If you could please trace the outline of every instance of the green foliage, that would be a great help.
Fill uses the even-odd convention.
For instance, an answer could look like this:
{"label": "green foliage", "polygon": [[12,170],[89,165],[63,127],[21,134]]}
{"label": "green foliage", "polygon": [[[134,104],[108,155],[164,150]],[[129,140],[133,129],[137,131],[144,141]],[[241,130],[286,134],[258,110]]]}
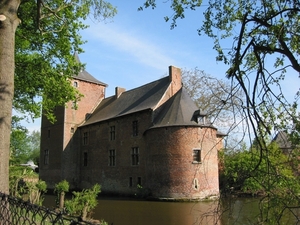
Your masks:
{"label": "green foliage", "polygon": [[34,181],[29,180],[25,182],[28,189],[28,191],[29,201],[33,204],[42,205],[43,200],[42,195],[44,193],[46,193],[47,187],[47,185],[45,181],[40,180]]}
{"label": "green foliage", "polygon": [[65,203],[66,210],[72,215],[74,215],[81,216],[83,220],[85,220],[87,216],[96,206],[98,202],[97,201],[97,197],[98,195],[101,191],[101,187],[99,184],[95,184],[91,189],[85,189],[80,192],[76,192],[76,191],[73,192],[73,196],[71,200],[67,200]]}
{"label": "green foliage", "polygon": [[292,157],[283,153],[281,149],[278,148],[277,144],[272,142],[262,151],[255,143],[250,150],[244,148],[239,151],[221,153],[221,159],[224,164],[224,168],[220,175],[220,182],[224,193],[238,193],[263,196],[260,202],[260,207],[261,213],[259,219],[265,224],[280,224],[280,221],[285,213],[294,207],[298,208],[298,197],[300,193],[300,183],[297,175],[299,169],[298,165],[299,157],[299,153],[295,150]]}
{"label": "green foliage", "polygon": [[65,194],[66,193],[69,191],[69,183],[65,180],[62,181],[55,185],[55,187],[54,192],[57,193],[57,201],[59,204],[59,208],[62,209],[64,208]]}
{"label": "green foliage", "polygon": [[15,116],[13,116],[12,121],[12,127],[10,141],[10,164],[13,165],[18,165],[22,163],[26,163],[28,161],[32,159],[35,164],[38,164],[39,160],[40,144],[40,132],[38,131],[34,131],[30,133],[27,129],[20,124],[20,120],[22,119]]}
{"label": "green foliage", "polygon": [[29,168],[25,168],[22,166],[10,166],[9,177],[9,186],[10,194],[13,196],[21,198],[23,197],[23,195],[27,193],[27,189],[26,185],[24,181],[25,178],[36,180],[38,179],[38,174],[33,171],[33,170]]}
{"label": "green foliage", "polygon": [[62,192],[68,192],[69,190],[69,183],[65,180],[62,181],[55,185],[55,187],[54,191],[58,194]]}
{"label": "green foliage", "polygon": [[62,0],[54,0],[52,1],[21,1],[18,12],[18,16],[22,21],[16,32],[15,75],[15,84],[14,109],[22,113],[28,113],[34,118],[39,117],[41,113],[41,107],[43,104],[43,112],[47,115],[50,120],[55,121],[52,112],[56,106],[61,106],[70,101],[80,101],[81,94],[74,88],[70,84],[69,78],[78,73],[83,66],[75,60],[74,53],[80,53],[83,51],[80,46],[84,43],[79,33],[83,29],[87,27],[84,22],[88,15],[93,14],[95,19],[100,20],[113,17],[116,13],[116,9],[109,3],[103,0],[73,0],[66,2]]}
{"label": "green foliage", "polygon": [[231,152],[227,152],[221,157],[224,161],[224,170],[222,176],[223,181],[226,181],[224,188],[228,190],[233,188],[234,190],[252,194],[264,194],[286,192],[300,193],[300,184],[294,174],[294,172],[290,159],[278,147],[275,143],[271,143],[266,150],[262,151],[258,149],[253,148],[249,150],[244,149],[240,151]]}
{"label": "green foliage", "polygon": [[[200,7],[202,3],[202,0],[183,0],[179,1],[177,0],[173,0],[175,1],[171,1],[171,5],[170,6],[174,13],[171,19],[172,19],[171,27],[172,29],[176,27],[176,20],[180,18],[181,19],[185,18],[185,12],[187,9],[194,10],[198,7]],[[144,5],[138,8],[138,10],[142,11],[144,7],[145,8],[151,7],[153,10],[156,6],[156,1],[154,0],[148,0],[146,1],[145,1]],[[170,19],[170,17],[166,16],[164,18],[167,23]]]}
{"label": "green foliage", "polygon": [[41,205],[43,201],[42,194],[46,193],[47,187],[47,185],[45,181],[39,180],[38,175],[38,174],[34,172],[31,168],[25,168],[21,166],[10,166],[9,177],[9,186],[10,194],[13,196],[26,200],[28,199],[31,203]]}

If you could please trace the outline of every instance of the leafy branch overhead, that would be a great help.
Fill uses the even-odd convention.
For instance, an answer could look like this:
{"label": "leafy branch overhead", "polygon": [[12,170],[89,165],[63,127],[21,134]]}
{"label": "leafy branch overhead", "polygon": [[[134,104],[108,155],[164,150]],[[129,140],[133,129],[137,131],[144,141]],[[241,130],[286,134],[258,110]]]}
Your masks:
{"label": "leafy branch overhead", "polygon": [[85,23],[85,19],[91,14],[95,20],[101,21],[112,18],[116,13],[116,8],[106,1],[100,0],[71,0],[67,1],[59,0],[38,0],[37,2],[33,1],[22,1],[18,11],[18,17],[22,20],[16,32],[15,75],[15,89],[14,108],[23,113],[30,113],[32,117],[39,117],[42,104],[44,111],[48,117],[54,119],[51,112],[57,106],[61,106],[70,101],[76,101],[80,100],[81,94],[70,85],[69,78],[79,72],[84,66],[75,60],[74,53],[82,53],[81,45],[85,43],[80,36],[79,31],[88,27]]}
{"label": "leafy branch overhead", "polygon": [[[270,133],[277,130],[288,130],[295,139],[299,139],[299,130],[295,129],[299,126],[299,116],[297,112],[298,104],[300,93],[299,89],[293,91],[294,98],[290,98],[291,90],[282,89],[284,81],[288,79],[299,79],[300,66],[298,61],[300,50],[299,42],[300,38],[299,34],[300,2],[296,0],[280,1],[259,1],[253,0],[245,1],[227,0],[229,1],[215,0],[202,2],[193,0],[181,1],[167,1],[163,4],[168,4],[173,11],[171,28],[175,28],[178,18],[184,18],[187,14],[187,10],[199,10],[203,15],[203,20],[199,22],[198,31],[199,35],[206,35],[213,39],[214,43],[213,47],[216,51],[216,60],[221,61],[228,65],[228,69],[225,75],[232,81],[234,88],[238,84],[241,91],[245,93],[245,102],[241,105],[244,110],[245,118],[249,119],[248,123],[253,129],[256,137],[265,133]],[[152,0],[146,0],[139,10],[158,7],[158,1]]]}

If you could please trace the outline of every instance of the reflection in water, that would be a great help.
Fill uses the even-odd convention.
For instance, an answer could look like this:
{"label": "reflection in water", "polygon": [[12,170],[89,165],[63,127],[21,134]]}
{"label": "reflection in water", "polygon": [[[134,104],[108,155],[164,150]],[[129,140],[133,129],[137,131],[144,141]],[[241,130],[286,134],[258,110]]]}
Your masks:
{"label": "reflection in water", "polygon": [[[211,210],[214,210],[214,203],[189,203],[167,202],[138,201],[109,200],[100,200],[97,208],[95,211],[94,217],[99,219],[102,218],[110,224],[119,225],[162,225],[205,224],[214,224],[210,222],[212,222],[213,218],[209,216],[201,218],[201,215],[203,215]],[[202,223],[200,222],[202,218]]]}
{"label": "reflection in water", "polygon": [[[100,198],[97,207],[94,211],[93,218],[99,220],[103,219],[110,225],[192,225],[233,225],[256,224],[258,223],[259,213],[259,200],[254,198],[249,198],[233,199],[227,198],[222,200],[222,207],[219,207],[219,201],[201,202],[167,202],[145,201],[141,201],[111,198]],[[55,204],[55,196],[47,195],[44,202],[44,206],[51,208],[53,208]],[[289,216],[284,219],[284,223],[280,224],[295,224],[295,220],[291,221],[291,217]],[[220,221],[217,220],[219,214]]]}

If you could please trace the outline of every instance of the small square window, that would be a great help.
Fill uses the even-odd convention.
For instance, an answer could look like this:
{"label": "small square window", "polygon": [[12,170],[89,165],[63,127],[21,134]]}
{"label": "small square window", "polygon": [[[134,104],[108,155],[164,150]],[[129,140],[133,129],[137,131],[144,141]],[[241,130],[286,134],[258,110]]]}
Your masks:
{"label": "small square window", "polygon": [[194,149],[193,152],[193,163],[201,163],[201,150],[199,149]]}

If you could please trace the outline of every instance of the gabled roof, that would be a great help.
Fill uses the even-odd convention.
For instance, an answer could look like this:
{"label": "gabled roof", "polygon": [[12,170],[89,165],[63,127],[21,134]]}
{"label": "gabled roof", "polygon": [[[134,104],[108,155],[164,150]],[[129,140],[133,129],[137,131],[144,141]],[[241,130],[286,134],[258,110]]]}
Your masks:
{"label": "gabled roof", "polygon": [[274,141],[276,142],[279,148],[284,149],[288,149],[292,148],[292,144],[291,141],[290,141],[287,133],[283,131],[279,131],[276,135],[273,140]]}
{"label": "gabled roof", "polygon": [[[87,81],[93,83],[102,85],[107,87],[108,85],[100,81],[95,78],[85,70],[81,70],[78,74],[79,75],[74,75],[73,78],[80,80]],[[79,57],[77,53],[74,54],[75,60],[79,63],[81,63]]]}
{"label": "gabled roof", "polygon": [[94,123],[126,115],[136,112],[142,111],[148,109],[154,109],[162,98],[169,86],[170,82],[168,77],[166,77],[161,79],[131,90],[123,92],[119,97],[113,96],[103,99],[99,105],[88,119],[82,126],[88,125]]}
{"label": "gabled roof", "polygon": [[[154,124],[151,128],[170,126],[202,126],[200,127],[206,126],[213,127],[209,121],[202,123],[197,123],[197,118],[195,112],[200,112],[198,107],[196,106],[194,102],[188,94],[185,89],[181,88],[178,92],[158,109],[159,112],[155,118],[153,122]],[[206,115],[200,113],[199,116],[205,117]]]}

